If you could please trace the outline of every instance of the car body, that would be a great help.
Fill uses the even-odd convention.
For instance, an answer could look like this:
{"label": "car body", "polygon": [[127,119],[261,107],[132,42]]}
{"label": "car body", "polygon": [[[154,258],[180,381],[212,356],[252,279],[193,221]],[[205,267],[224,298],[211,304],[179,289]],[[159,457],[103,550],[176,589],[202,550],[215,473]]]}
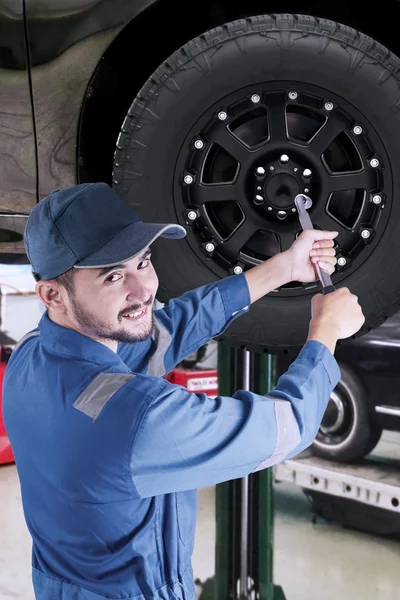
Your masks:
{"label": "car body", "polygon": [[[240,17],[257,14],[264,9],[256,2],[204,2],[192,5],[189,19],[185,2],[157,0],[10,0],[0,0],[0,32],[1,40],[0,63],[0,178],[1,184],[0,207],[0,252],[3,262],[18,261],[18,254],[23,255],[22,235],[29,212],[38,201],[53,191],[82,181],[98,179],[112,183],[112,161],[121,125],[132,100],[153,70],[175,49],[206,29]],[[351,26],[357,26],[383,43],[390,41],[393,51],[397,49],[397,36],[389,24],[400,11],[398,2],[394,0],[385,4],[385,10],[368,12],[367,8],[357,15],[348,5],[321,9],[318,3],[305,5],[303,10],[322,17],[337,18]],[[180,14],[185,20],[185,31],[179,25]],[[301,3],[296,3],[296,11],[302,8]],[[271,6],[269,10],[276,10],[279,6]],[[126,77],[127,66],[132,68]]]}

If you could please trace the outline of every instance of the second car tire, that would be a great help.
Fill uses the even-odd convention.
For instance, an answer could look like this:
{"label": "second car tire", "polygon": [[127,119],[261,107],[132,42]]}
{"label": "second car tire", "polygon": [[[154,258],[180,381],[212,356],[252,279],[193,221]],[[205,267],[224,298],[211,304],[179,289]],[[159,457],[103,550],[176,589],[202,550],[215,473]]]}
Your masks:
{"label": "second car tire", "polygon": [[362,459],[372,451],[379,442],[382,431],[373,421],[373,417],[369,414],[370,406],[367,400],[367,391],[358,377],[347,365],[340,363],[341,379],[333,392],[316,438],[312,446],[313,453],[322,458],[339,462],[350,463]]}

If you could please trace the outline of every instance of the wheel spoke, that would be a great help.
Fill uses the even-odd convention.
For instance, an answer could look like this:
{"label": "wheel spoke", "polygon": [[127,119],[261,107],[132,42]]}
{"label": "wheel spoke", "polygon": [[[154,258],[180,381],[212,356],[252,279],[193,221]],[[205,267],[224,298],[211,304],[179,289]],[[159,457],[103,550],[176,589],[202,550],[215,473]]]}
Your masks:
{"label": "wheel spoke", "polygon": [[216,202],[231,201],[236,199],[237,190],[235,184],[223,184],[203,185],[199,184],[196,188],[193,195],[196,200],[197,204],[202,204],[210,202]]}
{"label": "wheel spoke", "polygon": [[321,156],[334,139],[342,132],[346,129],[347,123],[345,119],[341,118],[337,115],[332,115],[324,125],[318,132],[314,138],[310,143],[310,147],[315,154]]}
{"label": "wheel spoke", "polygon": [[282,141],[287,139],[285,104],[285,95],[281,92],[276,92],[278,93],[269,94],[267,98],[267,105],[269,113],[269,119],[268,121],[270,138],[272,142]]}
{"label": "wheel spoke", "polygon": [[295,240],[295,235],[294,237],[293,231],[290,231],[280,230],[278,235],[279,235],[280,240],[281,252],[283,252],[289,249]]}
{"label": "wheel spoke", "polygon": [[335,242],[342,247],[346,247],[354,245],[354,233],[332,217],[326,213],[322,214],[317,217],[314,226],[322,230],[331,231],[338,231],[339,235],[335,238]]}
{"label": "wheel spoke", "polygon": [[352,190],[359,189],[368,190],[371,186],[370,178],[368,173],[365,169],[361,171],[356,173],[346,173],[335,175],[329,175],[327,179],[327,188],[330,192],[334,192],[346,190]]}
{"label": "wheel spoke", "polygon": [[242,165],[250,158],[251,153],[249,149],[241,143],[239,139],[232,135],[225,126],[218,124],[210,131],[209,130],[208,137],[210,141],[219,145],[220,146]]}
{"label": "wheel spoke", "polygon": [[230,255],[231,259],[235,260],[239,253],[242,248],[246,243],[259,228],[259,226],[254,224],[253,222],[246,218],[237,228],[231,235],[229,239],[223,242],[224,252]]}

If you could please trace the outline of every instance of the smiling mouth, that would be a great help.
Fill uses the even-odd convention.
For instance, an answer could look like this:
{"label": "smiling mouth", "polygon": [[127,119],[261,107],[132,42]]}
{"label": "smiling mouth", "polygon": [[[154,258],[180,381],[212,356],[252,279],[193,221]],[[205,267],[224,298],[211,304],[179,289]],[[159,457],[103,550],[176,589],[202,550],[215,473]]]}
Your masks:
{"label": "smiling mouth", "polygon": [[147,308],[144,308],[139,311],[135,311],[128,313],[127,313],[122,316],[126,319],[136,321],[141,320],[145,316],[147,312]]}

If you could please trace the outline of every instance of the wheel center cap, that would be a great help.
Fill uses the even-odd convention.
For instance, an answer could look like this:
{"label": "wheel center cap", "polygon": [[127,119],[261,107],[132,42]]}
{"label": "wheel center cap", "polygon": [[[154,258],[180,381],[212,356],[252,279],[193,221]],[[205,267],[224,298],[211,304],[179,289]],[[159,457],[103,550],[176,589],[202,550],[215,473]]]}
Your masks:
{"label": "wheel center cap", "polygon": [[265,186],[265,196],[271,206],[273,206],[278,209],[286,209],[294,206],[294,197],[302,191],[300,183],[295,176],[287,173],[277,173],[269,178]]}

